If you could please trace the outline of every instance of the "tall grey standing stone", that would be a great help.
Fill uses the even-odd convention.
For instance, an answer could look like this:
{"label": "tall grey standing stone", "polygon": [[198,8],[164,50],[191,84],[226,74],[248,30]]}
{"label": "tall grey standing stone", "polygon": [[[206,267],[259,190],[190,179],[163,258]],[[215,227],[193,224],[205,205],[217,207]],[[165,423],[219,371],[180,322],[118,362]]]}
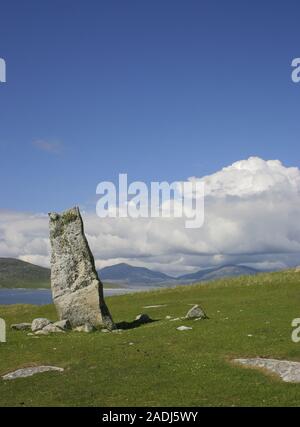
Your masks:
{"label": "tall grey standing stone", "polygon": [[79,208],[75,207],[66,211],[61,214],[53,213],[49,213],[50,223],[50,239],[52,251],[51,260],[51,286],[53,298],[60,320],[69,320],[73,328],[89,323],[95,327],[104,326],[109,329],[115,328],[112,318],[104,300],[103,290],[103,286],[98,277],[95,267],[94,259],[85,236],[84,231],[83,222],[80,213]]}

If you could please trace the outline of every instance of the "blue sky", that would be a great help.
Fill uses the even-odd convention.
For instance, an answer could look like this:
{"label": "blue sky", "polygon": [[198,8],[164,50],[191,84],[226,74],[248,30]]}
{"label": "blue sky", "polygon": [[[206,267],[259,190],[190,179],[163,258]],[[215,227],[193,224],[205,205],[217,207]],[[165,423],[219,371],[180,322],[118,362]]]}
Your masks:
{"label": "blue sky", "polygon": [[238,160],[256,156],[266,159],[279,159],[287,166],[299,166],[300,106],[300,86],[291,82],[291,60],[300,55],[299,19],[300,5],[298,1],[195,1],[191,0],[111,1],[78,0],[24,1],[1,1],[0,30],[0,56],[7,62],[7,84],[0,84],[0,149],[1,209],[41,212],[64,209],[76,204],[94,209],[96,183],[105,180],[116,181],[119,173],[127,172],[130,180],[154,181],[161,180],[173,181],[213,173]]}

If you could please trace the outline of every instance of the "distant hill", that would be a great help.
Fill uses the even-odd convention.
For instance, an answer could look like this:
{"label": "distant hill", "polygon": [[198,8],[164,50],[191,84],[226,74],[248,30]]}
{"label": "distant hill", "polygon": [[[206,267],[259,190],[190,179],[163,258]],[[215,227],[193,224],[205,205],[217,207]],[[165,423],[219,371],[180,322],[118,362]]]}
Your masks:
{"label": "distant hill", "polygon": [[125,263],[121,263],[115,265],[102,268],[98,272],[101,280],[107,282],[119,283],[123,285],[133,286],[154,285],[158,285],[172,283],[177,280],[163,273],[151,270],[147,268],[141,267],[136,267]]}
{"label": "distant hill", "polygon": [[[103,283],[105,288],[145,286],[167,286],[194,283],[204,281],[214,280],[225,277],[252,275],[260,272],[255,269],[240,265],[229,265],[213,268],[200,270],[194,273],[188,274],[175,278],[166,274],[146,268],[133,266],[125,263],[115,264],[98,270],[99,276]],[[50,269],[12,258],[0,258],[0,288],[50,288]]]}
{"label": "distant hill", "polygon": [[155,285],[159,286],[184,284],[193,283],[204,281],[215,280],[224,277],[229,277],[249,275],[257,274],[259,271],[253,268],[240,265],[229,265],[213,268],[200,270],[194,273],[180,276],[175,278],[166,274],[141,267],[137,267],[124,263],[106,267],[98,271],[101,281],[117,283],[127,286],[143,286]]}
{"label": "distant hill", "polygon": [[227,277],[241,276],[248,275],[253,275],[259,273],[259,270],[245,266],[241,265],[224,265],[224,266],[208,269],[201,270],[197,272],[191,274],[183,275],[177,278],[177,280],[183,283],[190,283],[202,281],[216,280],[220,278]]}
{"label": "distant hill", "polygon": [[0,288],[50,288],[50,269],[39,266],[20,260],[12,258],[0,258]]}

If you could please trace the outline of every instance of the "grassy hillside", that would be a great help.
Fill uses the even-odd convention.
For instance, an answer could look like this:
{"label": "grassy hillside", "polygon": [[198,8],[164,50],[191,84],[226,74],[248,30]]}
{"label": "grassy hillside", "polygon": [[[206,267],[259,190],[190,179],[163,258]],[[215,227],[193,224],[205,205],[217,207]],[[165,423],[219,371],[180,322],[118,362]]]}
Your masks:
{"label": "grassy hillside", "polygon": [[17,259],[9,258],[0,258],[0,288],[50,288],[50,269],[39,266],[26,262]]}
{"label": "grassy hillside", "polygon": [[[281,272],[219,281],[210,283],[107,298],[107,302],[116,321],[130,321],[139,313],[147,311],[157,322],[119,333],[70,333],[58,336],[32,337],[23,332],[8,331],[8,342],[0,345],[0,375],[24,366],[47,364],[65,367],[64,373],[47,373],[28,378],[7,382],[0,380],[0,406],[64,405],[131,406],[149,405],[186,406],[300,406],[300,384],[283,383],[277,377],[230,364],[233,358],[259,356],[300,361],[300,345],[291,341],[291,320],[300,316],[300,273]],[[31,321],[34,317],[43,316],[56,320],[54,306],[35,307],[31,306],[1,306],[0,315],[8,324],[23,321]],[[203,321],[170,321],[165,319],[166,315],[183,316],[195,302],[201,304],[211,319]],[[175,330],[178,325],[192,326],[193,330],[182,332]],[[157,304],[167,305],[163,307],[145,309],[144,306]]]}

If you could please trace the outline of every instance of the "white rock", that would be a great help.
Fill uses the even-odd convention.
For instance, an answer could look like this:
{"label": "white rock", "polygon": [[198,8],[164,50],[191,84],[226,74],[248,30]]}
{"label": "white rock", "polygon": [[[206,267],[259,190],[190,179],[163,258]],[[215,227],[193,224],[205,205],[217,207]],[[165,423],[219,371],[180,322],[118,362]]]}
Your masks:
{"label": "white rock", "polygon": [[42,330],[43,328],[51,323],[50,320],[49,320],[45,318],[37,318],[32,321],[31,328],[32,332],[35,332],[39,330]]}
{"label": "white rock", "polygon": [[248,359],[234,359],[234,362],[243,365],[247,367],[251,367],[259,369],[266,369],[266,370],[276,374],[285,382],[300,383],[300,362],[262,358],[252,358]]}
{"label": "white rock", "polygon": [[47,330],[41,329],[43,330],[39,330],[34,333],[36,335],[49,335],[50,332],[45,331]]}
{"label": "white rock", "polygon": [[176,328],[179,332],[180,331],[192,330],[192,327],[187,327],[183,325]]}
{"label": "white rock", "polygon": [[96,329],[93,327],[94,326],[88,323],[83,324],[85,325],[79,326],[74,329],[73,330],[77,332],[81,332],[90,333],[94,331]]}
{"label": "white rock", "polygon": [[64,331],[69,330],[71,329],[71,325],[69,321],[70,320],[61,320],[56,322],[55,321],[54,326],[55,326],[63,330]]}
{"label": "white rock", "polygon": [[66,332],[53,324],[50,324],[46,326],[42,329],[43,332],[52,333],[64,333]]}
{"label": "white rock", "polygon": [[63,368],[52,366],[38,366],[40,367],[35,367],[20,369],[2,376],[3,380],[13,380],[19,378],[23,378],[35,375],[35,374],[42,373],[50,371],[54,371],[63,372],[64,370]]}
{"label": "white rock", "polygon": [[154,305],[144,306],[143,308],[147,309],[154,308],[166,307],[168,305],[164,304],[166,305]]}

